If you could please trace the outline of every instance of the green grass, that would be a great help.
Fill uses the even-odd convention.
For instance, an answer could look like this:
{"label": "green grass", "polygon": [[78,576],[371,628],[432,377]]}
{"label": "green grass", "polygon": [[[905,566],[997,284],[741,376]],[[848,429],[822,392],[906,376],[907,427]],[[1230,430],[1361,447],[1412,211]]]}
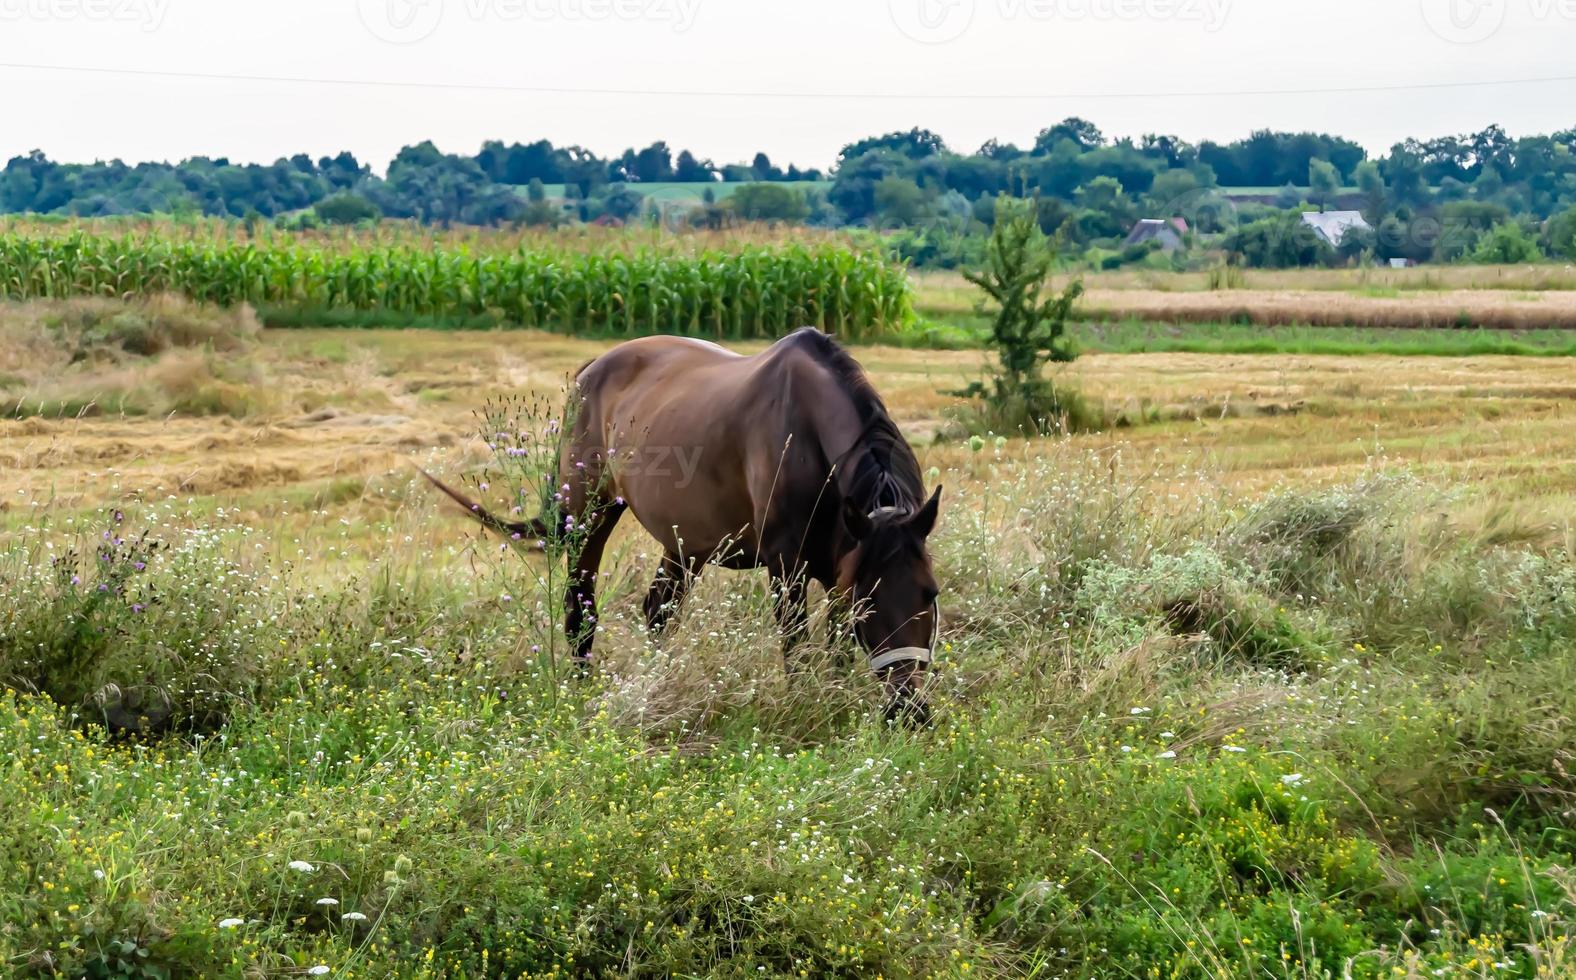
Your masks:
{"label": "green grass", "polygon": [[[1494,355],[1545,357],[1576,357],[1576,330],[1459,330],[1402,328],[1266,326],[1222,323],[1178,324],[1130,321],[1070,324],[1069,331],[1079,352],[1123,354],[1149,353],[1361,355],[1464,357]],[[940,320],[923,318],[914,326],[884,341],[898,345],[960,350],[983,346],[990,323],[988,316],[950,316]]]}
{"label": "green grass", "polygon": [[1360,327],[1279,327],[1230,324],[1200,324],[1178,325],[1128,321],[1119,323],[1094,323],[1079,325],[1072,333],[1080,349],[1091,352],[1116,353],[1294,354],[1357,355],[1466,356],[1499,355],[1558,357],[1576,356],[1576,331],[1562,330],[1511,331],[1497,330],[1393,329]]}
{"label": "green grass", "polygon": [[8,788],[0,803],[0,956],[13,973],[133,977],[295,975],[450,977],[537,976],[1525,977],[1570,975],[1576,845],[1566,813],[1576,797],[1576,574],[1566,537],[1533,534],[1495,545],[1478,528],[1435,521],[1453,502],[1398,476],[1247,500],[1221,499],[1208,473],[1045,444],[987,452],[943,475],[950,497],[936,554],[945,594],[934,729],[914,733],[880,723],[877,685],[813,642],[805,676],[785,679],[764,581],[709,573],[672,636],[654,645],[634,626],[649,564],[624,553],[603,585],[602,672],[575,682],[552,657],[558,589],[542,565],[485,547],[434,552],[402,541],[427,514],[397,516],[353,576],[326,522],[311,553],[218,514],[192,530],[174,503],[132,506],[125,517],[17,531],[0,547],[0,754]]}

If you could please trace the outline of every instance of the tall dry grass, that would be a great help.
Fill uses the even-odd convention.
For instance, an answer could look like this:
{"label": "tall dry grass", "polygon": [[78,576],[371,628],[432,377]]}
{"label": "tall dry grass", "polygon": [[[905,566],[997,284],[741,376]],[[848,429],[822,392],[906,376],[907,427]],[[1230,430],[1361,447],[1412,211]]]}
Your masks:
{"label": "tall dry grass", "polygon": [[0,304],[0,413],[15,417],[44,416],[67,417],[101,414],[168,414],[245,416],[257,411],[266,399],[259,377],[244,355],[256,345],[262,327],[249,306],[223,309],[202,305],[178,296],[164,295],[129,301],[92,298]]}

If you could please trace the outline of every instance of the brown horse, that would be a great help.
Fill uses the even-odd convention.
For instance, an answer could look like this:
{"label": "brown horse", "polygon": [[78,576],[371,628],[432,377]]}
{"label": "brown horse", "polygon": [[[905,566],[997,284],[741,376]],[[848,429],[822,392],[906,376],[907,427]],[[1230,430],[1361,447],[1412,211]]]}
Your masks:
{"label": "brown horse", "polygon": [[[805,327],[755,356],[743,356],[708,342],[663,335],[628,341],[582,367],[577,377],[572,425],[561,454],[557,483],[565,501],[559,518],[581,536],[566,599],[566,630],[582,663],[589,662],[594,635],[595,581],[606,543],[626,508],[666,550],[644,603],[648,629],[661,631],[704,565],[769,569],[786,657],[806,630],[806,581],[814,580],[857,610],[853,632],[890,694],[888,716],[926,717],[923,688],[938,625],[937,589],[926,542],[937,522],[941,489],[926,499],[916,458],[857,362],[829,336]],[[539,522],[505,523],[437,481],[432,481],[493,530],[534,539],[556,531]]]}

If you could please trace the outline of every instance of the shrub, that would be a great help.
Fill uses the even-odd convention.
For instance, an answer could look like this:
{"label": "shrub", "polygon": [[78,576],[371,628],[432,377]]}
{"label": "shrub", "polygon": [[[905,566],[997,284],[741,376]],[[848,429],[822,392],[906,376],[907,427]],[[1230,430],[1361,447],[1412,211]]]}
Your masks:
{"label": "shrub", "polygon": [[1485,264],[1512,264],[1541,261],[1544,257],[1534,238],[1519,222],[1507,221],[1496,225],[1479,240],[1472,253],[1472,261]]}
{"label": "shrub", "polygon": [[145,734],[173,728],[212,730],[242,701],[249,699],[263,664],[258,653],[278,647],[277,625],[264,610],[269,601],[265,586],[225,553],[223,535],[193,534],[175,546],[143,534],[131,536],[117,511],[96,534],[84,527],[62,539],[60,549],[46,532],[37,532],[29,549],[8,551],[6,575],[0,577],[0,602],[8,611],[0,626],[0,676],[9,687],[38,692],[113,731]]}

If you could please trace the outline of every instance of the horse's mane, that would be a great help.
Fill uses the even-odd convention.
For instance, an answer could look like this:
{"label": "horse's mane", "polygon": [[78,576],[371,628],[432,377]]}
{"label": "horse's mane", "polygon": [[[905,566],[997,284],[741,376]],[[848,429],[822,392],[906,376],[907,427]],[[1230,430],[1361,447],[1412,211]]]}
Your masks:
{"label": "horse's mane", "polygon": [[844,475],[838,481],[847,497],[868,513],[887,506],[913,512],[925,498],[919,462],[861,366],[834,338],[814,328],[803,328],[796,333],[820,364],[828,370],[853,402],[861,424],[861,431],[854,445],[838,464]]}

